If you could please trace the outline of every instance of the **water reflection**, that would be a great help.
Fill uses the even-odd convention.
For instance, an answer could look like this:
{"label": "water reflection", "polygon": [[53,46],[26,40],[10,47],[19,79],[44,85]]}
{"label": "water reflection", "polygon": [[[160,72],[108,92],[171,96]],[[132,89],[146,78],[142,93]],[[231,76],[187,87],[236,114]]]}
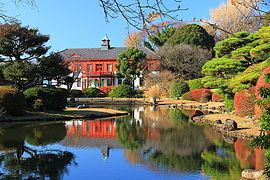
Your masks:
{"label": "water reflection", "polygon": [[[139,165],[151,172],[160,172],[177,174],[194,174],[211,179],[239,179],[241,172],[244,168],[264,169],[264,151],[257,149],[253,149],[248,146],[248,141],[241,139],[232,139],[214,131],[210,126],[199,126],[189,121],[189,118],[196,113],[195,111],[170,109],[163,107],[138,107],[133,110],[131,117],[112,118],[99,120],[81,121],[70,121],[63,123],[19,126],[0,130],[0,149],[2,152],[0,156],[2,174],[0,178],[5,179],[12,177],[19,177],[23,179],[47,179],[62,179],[69,169],[77,168],[69,165],[75,164],[75,156],[80,156],[79,152],[75,150],[72,153],[62,149],[66,147],[73,149],[85,150],[90,153],[92,149],[99,150],[99,157],[109,160],[114,158],[115,154],[112,152],[124,150],[123,155],[128,164]],[[54,150],[46,147],[54,143],[59,143],[58,150]],[[80,166],[80,161],[76,161]],[[117,161],[114,166],[118,165]],[[98,163],[94,161],[90,163]]]}
{"label": "water reflection", "polygon": [[[264,163],[264,151],[257,149],[254,150],[248,147],[248,142],[240,139],[236,140],[216,132],[210,126],[199,126],[189,122],[189,118],[197,112],[186,110],[182,111],[175,109],[168,109],[164,107],[140,107],[134,109],[132,117],[128,117],[105,120],[74,122],[71,124],[66,124],[68,131],[68,136],[72,136],[73,140],[77,137],[77,141],[72,141],[73,145],[78,144],[82,145],[82,138],[99,139],[99,143],[92,144],[88,142],[84,146],[99,147],[101,150],[105,145],[109,148],[125,148],[125,156],[130,163],[138,164],[142,164],[153,170],[159,171],[184,172],[194,173],[201,171],[205,176],[209,176],[213,179],[239,179],[242,169],[247,168],[263,169]],[[104,140],[109,138],[114,139],[114,144],[109,144]]]}
{"label": "water reflection", "polygon": [[[58,142],[65,137],[66,133],[65,125],[63,123],[59,124],[55,124],[31,126],[15,127],[4,129],[1,130],[0,139],[0,145],[2,153],[0,155],[1,167],[2,171],[0,175],[0,179],[43,179],[47,178],[52,179],[61,179],[62,175],[67,172],[67,166],[74,163],[74,155],[68,151],[56,150],[49,149],[43,150],[30,146],[33,145],[45,145]],[[24,143],[27,142],[28,144]]]}

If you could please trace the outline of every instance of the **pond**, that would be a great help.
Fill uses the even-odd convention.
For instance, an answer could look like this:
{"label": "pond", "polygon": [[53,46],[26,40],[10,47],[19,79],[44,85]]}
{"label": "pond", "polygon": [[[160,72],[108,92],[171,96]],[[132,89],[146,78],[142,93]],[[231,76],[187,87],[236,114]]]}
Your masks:
{"label": "pond", "polygon": [[250,148],[247,140],[231,138],[214,131],[212,127],[191,123],[188,118],[195,112],[187,110],[168,109],[164,107],[136,107],[131,111],[131,115],[126,117],[111,118],[94,120],[78,120],[56,123],[50,123],[18,125],[0,129],[0,179],[51,179],[55,180],[62,179],[66,180],[85,179],[142,180],[168,180],[185,179],[189,180],[208,179],[239,179],[242,170],[247,168],[264,169],[264,150]]}

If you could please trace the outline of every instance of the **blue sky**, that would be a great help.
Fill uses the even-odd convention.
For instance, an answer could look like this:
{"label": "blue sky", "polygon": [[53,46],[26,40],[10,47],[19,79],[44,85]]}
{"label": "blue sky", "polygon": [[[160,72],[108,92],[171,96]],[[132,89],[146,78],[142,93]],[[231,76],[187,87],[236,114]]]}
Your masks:
{"label": "blue sky", "polygon": [[[110,23],[106,23],[101,8],[99,7],[98,0],[36,0],[37,8],[33,8],[27,5],[20,4],[16,5],[10,0],[1,0],[5,5],[4,9],[8,15],[15,16],[21,21],[23,25],[28,25],[31,27],[38,28],[42,34],[46,34],[50,35],[50,41],[46,44],[50,46],[52,51],[59,51],[68,48],[76,48],[99,47],[102,39],[106,33],[111,40],[111,46],[124,46],[124,40],[128,33],[127,25],[125,21],[121,18],[111,20]],[[181,11],[178,16],[184,20],[190,20],[194,18],[200,19],[204,18],[209,19],[209,8],[216,8],[223,0],[209,0],[205,1],[195,0],[182,0],[182,8],[190,8],[186,11]],[[164,0],[165,3],[168,0]],[[132,32],[132,29],[128,30]]]}

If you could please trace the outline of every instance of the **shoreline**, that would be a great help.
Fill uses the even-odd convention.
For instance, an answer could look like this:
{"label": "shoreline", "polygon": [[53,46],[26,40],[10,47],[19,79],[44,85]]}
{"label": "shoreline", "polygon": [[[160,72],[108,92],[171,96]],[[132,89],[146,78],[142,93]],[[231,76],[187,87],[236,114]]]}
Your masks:
{"label": "shoreline", "polygon": [[0,123],[14,123],[35,122],[43,122],[62,121],[66,121],[74,119],[87,119],[91,120],[99,118],[115,117],[124,116],[128,115],[129,113],[125,111],[103,108],[85,108],[81,109],[73,108],[68,108],[62,111],[54,111],[40,112],[28,111],[26,116],[4,116],[0,117]]}
{"label": "shoreline", "polygon": [[[217,124],[216,125],[215,120],[206,118],[205,117],[203,114],[202,116],[197,116],[192,118],[193,122],[197,123],[201,123],[210,125],[217,131],[222,133],[236,138],[249,139],[253,139],[259,135],[259,129],[254,129],[246,127],[239,126],[239,121],[238,124],[238,129],[236,130],[229,131],[223,130],[223,125],[224,121],[222,121],[222,124]],[[253,132],[249,133],[242,131],[245,130],[253,130]]]}
{"label": "shoreline", "polygon": [[[207,124],[212,125],[216,130],[234,137],[239,137],[247,139],[252,139],[260,134],[260,129],[259,125],[255,120],[248,117],[242,117],[234,115],[233,113],[226,110],[223,102],[212,102],[202,103],[194,101],[179,100],[167,98],[162,98],[157,100],[157,106],[166,106],[170,108],[180,109],[198,110],[206,113],[204,115],[195,117],[198,119],[195,122]],[[76,105],[80,105],[83,104],[92,106],[96,106],[125,105],[151,105],[150,98],[91,98],[77,98]],[[238,130],[230,131],[225,131],[222,129],[224,121],[227,119],[235,120],[238,125]],[[215,121],[217,120],[221,120],[222,124],[216,124]]]}
{"label": "shoreline", "polygon": [[[30,111],[24,116],[17,117],[15,116],[0,116],[0,123],[9,123],[28,122],[65,121],[75,119],[89,119],[91,120],[99,118],[116,117],[129,115],[129,112],[112,109],[108,109],[106,106],[110,106],[117,105],[117,106],[126,105],[150,105],[149,98],[114,98],[113,102],[110,98],[80,98],[80,101],[76,101],[76,105],[85,105],[85,108],[72,108],[72,106],[62,111],[52,111],[40,112]],[[212,102],[202,103],[194,101],[190,101],[171,99],[165,98],[167,99],[158,99],[156,106],[166,106],[170,108],[180,109],[186,109],[204,112],[204,115],[193,117],[193,121],[196,123],[201,123],[208,124],[215,128],[216,130],[229,135],[232,136],[241,138],[252,139],[260,134],[260,129],[259,125],[255,120],[248,117],[241,117],[234,115],[226,110],[223,102]],[[238,125],[238,129],[233,131],[224,131],[222,128],[224,123],[226,119],[230,119],[235,120]],[[221,120],[223,124],[216,124],[215,121],[217,120]],[[87,107],[90,106],[97,106],[96,108]],[[103,107],[97,107],[100,106],[105,106],[105,108]],[[93,101],[88,101],[90,99]]]}

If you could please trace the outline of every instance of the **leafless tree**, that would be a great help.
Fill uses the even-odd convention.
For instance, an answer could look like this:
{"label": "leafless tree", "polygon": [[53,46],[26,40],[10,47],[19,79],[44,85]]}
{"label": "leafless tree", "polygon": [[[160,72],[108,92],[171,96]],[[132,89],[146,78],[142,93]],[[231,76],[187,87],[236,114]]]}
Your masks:
{"label": "leafless tree", "polygon": [[[186,10],[186,8],[181,8],[180,4],[182,0],[98,0],[99,4],[103,11],[105,18],[107,22],[111,19],[122,17],[127,21],[127,24],[132,26],[139,30],[146,29],[154,20],[158,18],[162,21],[167,20],[179,21],[177,13],[182,10]],[[25,4],[36,7],[35,0],[12,0],[17,5],[21,4]],[[1,4],[0,5],[0,9],[2,9]],[[1,11],[0,13],[0,19],[1,17]]]}
{"label": "leafless tree", "polygon": [[158,52],[159,54],[162,58],[161,64],[164,69],[171,71],[175,73],[184,79],[187,80],[201,77],[202,76],[201,71],[201,69],[205,62],[211,59],[212,58],[212,54],[207,50],[193,47],[189,45],[184,44],[180,44],[176,46],[173,46],[166,44],[160,48]]}
{"label": "leafless tree", "polygon": [[149,73],[145,75],[144,86],[146,89],[152,86],[154,86],[160,84],[161,84],[168,89],[170,89],[169,88],[174,80],[178,78],[177,77],[176,74],[175,74],[170,71],[168,71],[164,70],[166,71],[161,71],[161,72],[156,74],[150,73]]}
{"label": "leafless tree", "polygon": [[4,10],[4,5],[1,1],[0,3],[0,20],[4,21],[5,22],[9,22],[14,21],[14,18],[6,15],[5,11]]}
{"label": "leafless tree", "polygon": [[159,18],[163,21],[166,19],[175,20],[179,21],[177,13],[182,10],[186,10],[186,8],[181,8],[180,4],[182,0],[128,0],[130,1],[122,0],[99,0],[100,6],[102,7],[106,20],[109,21],[109,19],[114,18],[121,16],[126,20],[128,24],[134,27],[139,30],[146,29],[148,25],[156,19]]}

